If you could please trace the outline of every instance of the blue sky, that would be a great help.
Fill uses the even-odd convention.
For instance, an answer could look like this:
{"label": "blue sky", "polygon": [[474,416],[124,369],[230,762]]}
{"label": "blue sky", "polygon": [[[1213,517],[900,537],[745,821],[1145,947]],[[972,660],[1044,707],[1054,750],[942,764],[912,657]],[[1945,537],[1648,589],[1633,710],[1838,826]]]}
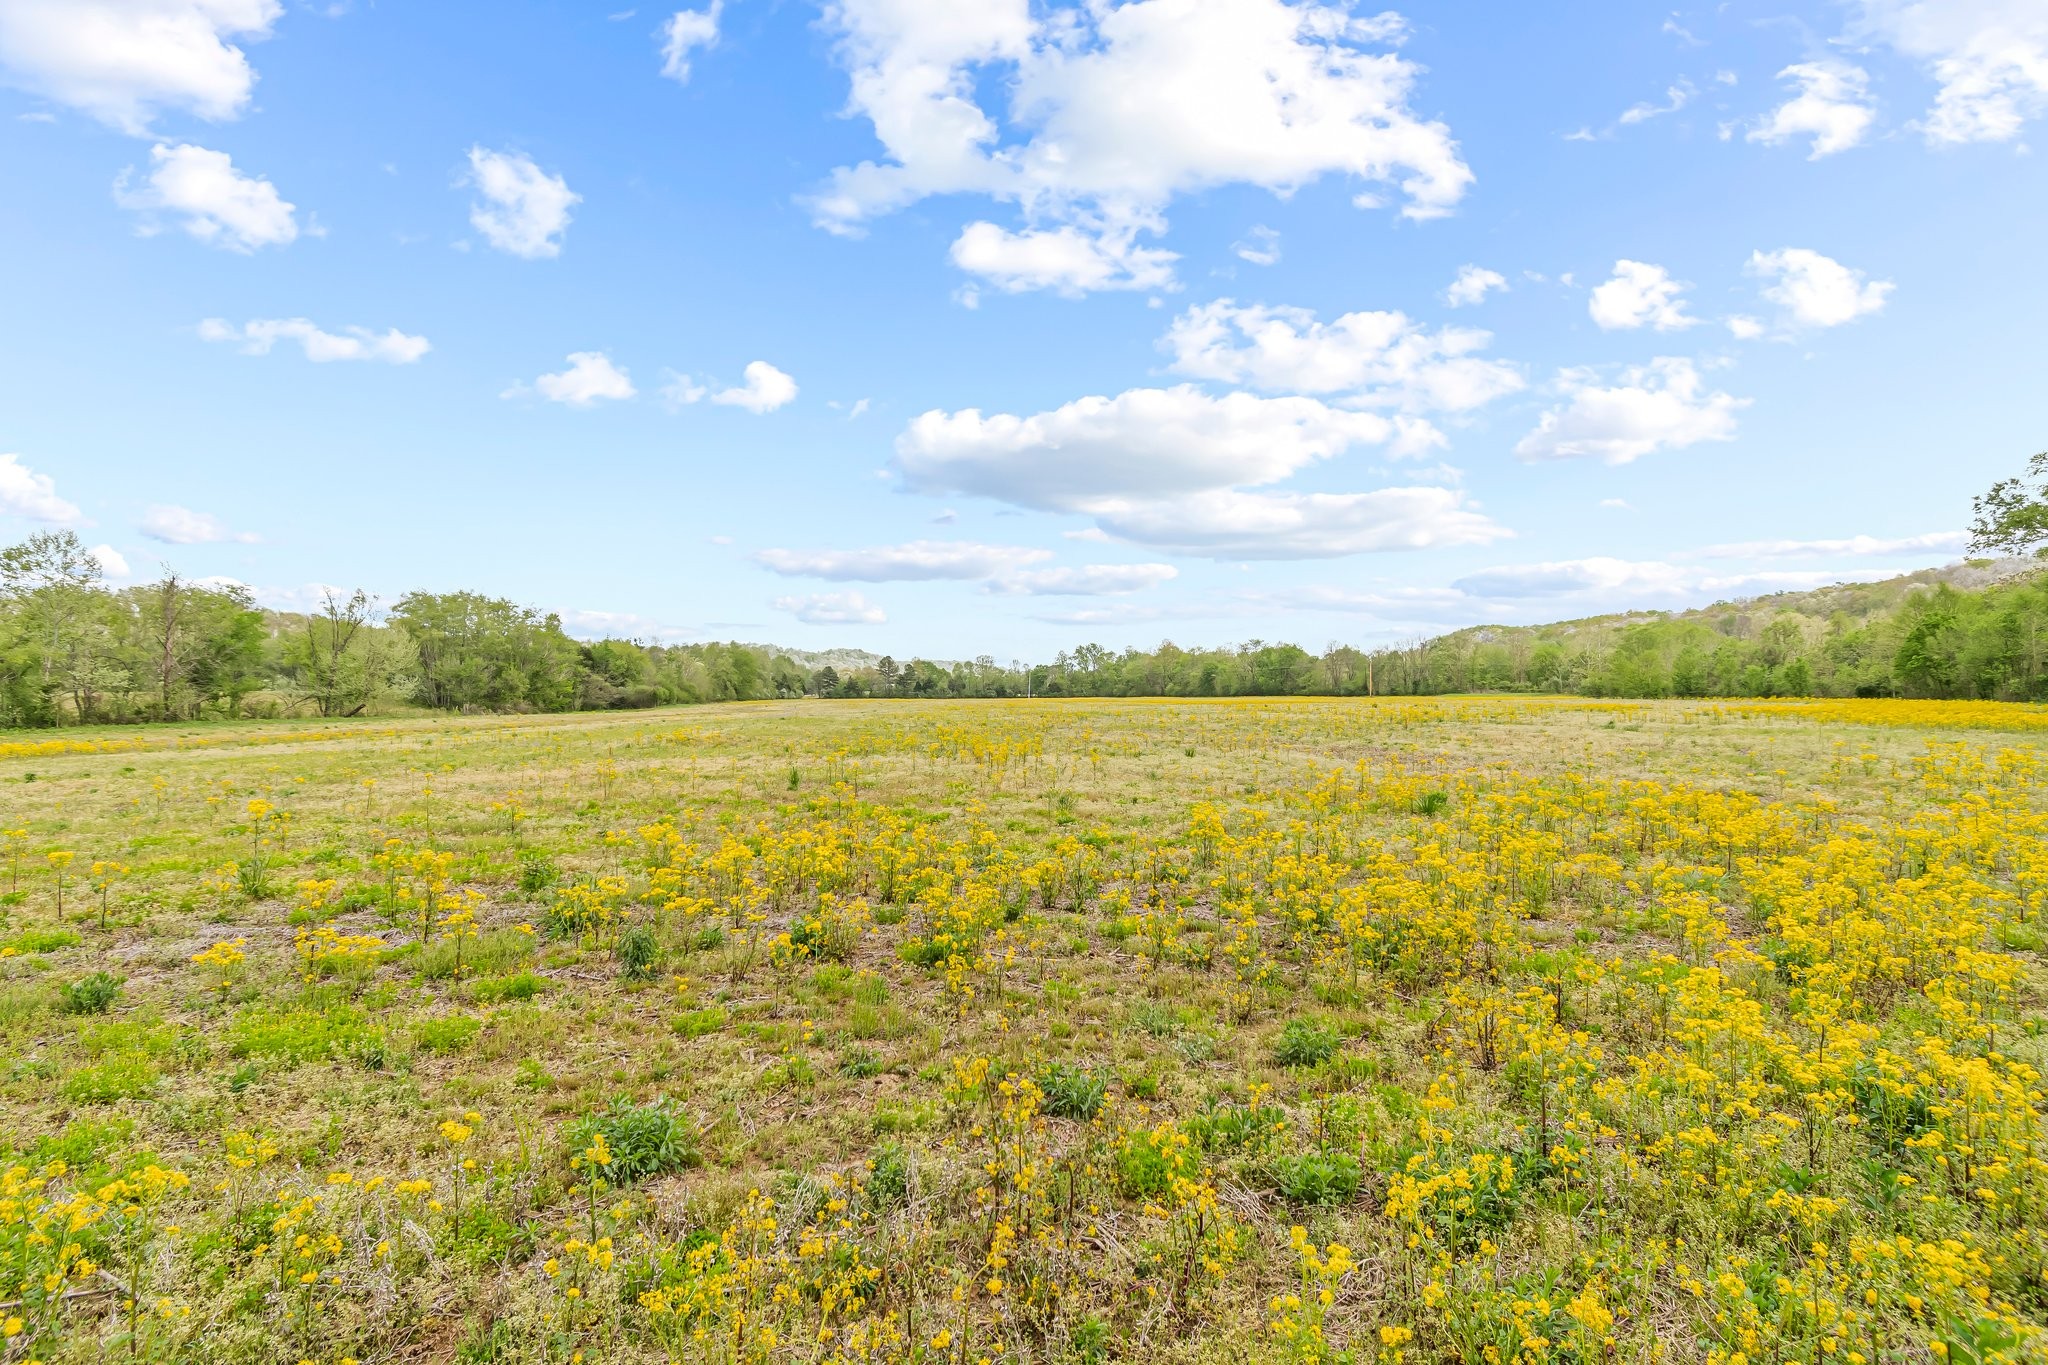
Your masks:
{"label": "blue sky", "polygon": [[1289,1],[730,0],[714,5],[281,3],[277,0],[0,0],[0,534],[68,524],[134,579],[167,562],[299,606],[325,585],[482,590],[559,611],[576,632],[854,645],[906,655],[1040,657],[1072,642],[1385,641],[1481,621],[1537,621],[1627,606],[1676,606],[1942,562],[1958,554],[1970,496],[2048,444],[2040,419],[2048,184],[2032,146],[2048,121],[2048,5],[2041,0],[1733,0],[1720,6],[1411,4],[1397,12]]}

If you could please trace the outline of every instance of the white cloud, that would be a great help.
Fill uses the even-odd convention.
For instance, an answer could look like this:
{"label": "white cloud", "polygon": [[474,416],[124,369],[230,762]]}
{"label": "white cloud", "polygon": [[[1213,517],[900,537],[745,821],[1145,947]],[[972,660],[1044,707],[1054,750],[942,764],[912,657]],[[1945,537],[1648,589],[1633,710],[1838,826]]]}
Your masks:
{"label": "white cloud", "polygon": [[1666,103],[1660,105],[1644,102],[1632,106],[1620,115],[1619,122],[1623,125],[1631,125],[1676,112],[1684,108],[1698,92],[1689,80],[1681,78],[1678,82],[1667,88]]}
{"label": "white cloud", "polygon": [[1446,288],[1442,297],[1447,306],[1458,307],[1480,304],[1490,291],[1507,291],[1509,287],[1505,277],[1497,272],[1471,264],[1462,266],[1452,284]]}
{"label": "white cloud", "polygon": [[1010,293],[1047,289],[1072,297],[1092,291],[1161,289],[1173,286],[1172,263],[1179,258],[1172,252],[1135,245],[1138,230],[1156,230],[1161,225],[1156,220],[1093,232],[1072,226],[1011,232],[985,221],[968,224],[950,250],[954,265]]}
{"label": "white cloud", "polygon": [[1158,586],[1177,577],[1179,571],[1172,565],[1160,563],[1097,564],[1015,572],[998,578],[991,584],[991,592],[1052,596],[1096,596],[1128,594]]}
{"label": "white cloud", "polygon": [[131,577],[132,571],[127,559],[111,545],[101,544],[90,548],[87,552],[99,565],[105,577],[116,580],[124,580]]}
{"label": "white cloud", "polygon": [[1259,225],[1251,228],[1244,239],[1233,244],[1231,249],[1235,254],[1249,263],[1261,266],[1272,266],[1281,260],[1280,233],[1269,227]]}
{"label": "white cloud", "polygon": [[1955,531],[1894,538],[1882,538],[1863,535],[1835,539],[1754,541],[1710,546],[1698,552],[1704,557],[1758,559],[1821,556],[1850,556],[1854,557],[1959,553],[1968,547],[1968,533]]}
{"label": "white cloud", "polygon": [[237,172],[228,154],[188,144],[158,145],[151,150],[151,170],[142,184],[130,190],[131,171],[124,171],[114,185],[117,203],[143,215],[142,230],[146,236],[160,230],[157,213],[181,215],[183,230],[200,241],[245,254],[266,246],[284,246],[299,236],[294,205],[284,200],[269,180]]}
{"label": "white cloud", "polygon": [[856,590],[847,592],[778,597],[773,604],[777,609],[793,614],[799,620],[808,624],[832,625],[885,623],[887,617],[882,608],[870,602]]}
{"label": "white cloud", "polygon": [[1892,570],[1774,571],[1729,575],[1706,574],[1693,567],[1662,561],[1633,561],[1597,556],[1584,559],[1494,567],[1453,581],[1453,588],[1481,601],[1512,604],[1528,599],[1576,597],[1604,603],[1637,603],[1647,598],[1670,600],[1673,605],[1728,596],[1805,589],[1841,582],[1872,581],[1891,576]]}
{"label": "white cloud", "polygon": [[933,410],[914,419],[896,441],[897,467],[915,491],[979,495],[1038,510],[1096,512],[1139,499],[1166,498],[1233,486],[1268,484],[1355,447],[1386,445],[1403,434],[1396,423],[1378,414],[1340,410],[1308,397],[1261,398],[1239,392],[1215,398],[1185,384],[1171,389],[1136,389],[1111,397],[1091,396],[1033,416]]}
{"label": "white cloud", "polygon": [[691,56],[696,49],[714,47],[718,40],[718,27],[724,0],[711,0],[710,6],[700,11],[684,10],[675,12],[662,28],[662,76],[681,82],[687,82],[691,73]]}
{"label": "white cloud", "polygon": [[1859,39],[1884,42],[1903,55],[1924,62],[1939,85],[1935,103],[1919,126],[1928,142],[1939,145],[2016,139],[2026,122],[2048,110],[2048,9],[2037,0],[1857,0],[1862,12],[1851,33]]}
{"label": "white cloud", "polygon": [[[955,254],[1015,268],[1027,248],[1054,261],[1004,272],[1005,287],[1146,287],[1125,281],[1170,266],[1163,253],[1133,247],[1135,233],[1162,228],[1160,216],[1177,195],[1242,182],[1285,195],[1329,174],[1397,188],[1409,218],[1430,218],[1449,212],[1473,179],[1446,127],[1416,116],[1409,103],[1420,68],[1388,49],[1404,36],[1399,17],[1356,18],[1338,6],[1277,0],[1157,0],[1052,8],[1035,17],[1027,0],[830,0],[825,13],[851,81],[848,110],[870,121],[884,158],[838,169],[810,203],[820,225],[842,233],[933,194],[973,193],[1016,204],[1028,222],[1023,233],[985,231],[956,245]],[[993,113],[979,102],[983,90],[1007,92],[1007,108]],[[1099,239],[1086,251],[1074,237]]]}
{"label": "white cloud", "polygon": [[1603,330],[1632,329],[1650,326],[1662,332],[1694,326],[1699,320],[1685,313],[1681,295],[1688,286],[1673,280],[1662,266],[1624,259],[1616,261],[1612,277],[1592,290],[1589,301],[1589,315]]}
{"label": "white cloud", "polygon": [[711,394],[710,401],[716,404],[740,407],[758,415],[773,411],[793,401],[799,390],[792,377],[765,361],[756,360],[746,365],[743,371],[744,384]]}
{"label": "white cloud", "polygon": [[1895,285],[1888,281],[1868,281],[1864,274],[1819,253],[1803,248],[1787,248],[1770,252],[1754,251],[1746,267],[1750,273],[1772,282],[1763,291],[1764,297],[1784,308],[1796,325],[1811,327],[1832,327],[1881,310]]}
{"label": "white cloud", "polygon": [[1387,551],[1416,550],[1488,543],[1511,534],[1468,505],[1462,492],[1440,487],[1398,487],[1360,493],[1265,493],[1219,490],[1165,500],[1133,503],[1099,512],[1098,521],[1108,533],[1127,541],[1225,560],[1325,558]]}
{"label": "white cloud", "polygon": [[802,551],[776,548],[764,550],[753,556],[756,562],[779,574],[823,578],[828,580],[877,582],[894,581],[983,580],[1008,573],[1052,557],[1050,551],[1027,547],[993,545],[974,542],[921,540],[899,545],[847,550]]}
{"label": "white cloud", "polygon": [[242,49],[229,40],[264,38],[283,9],[277,0],[0,0],[0,70],[8,83],[78,109],[129,134],[145,135],[158,112],[174,109],[216,121],[235,118],[246,106],[256,77]]}
{"label": "white cloud", "polygon": [[1811,136],[1810,161],[1846,150],[1862,143],[1876,115],[1868,93],[1868,74],[1856,66],[1834,60],[1790,65],[1778,73],[1780,79],[1796,81],[1800,92],[1760,121],[1745,135],[1751,141],[1774,145],[1802,136]]}
{"label": "white cloud", "polygon": [[1619,385],[1601,386],[1589,370],[1561,371],[1557,384],[1569,402],[1542,415],[1538,426],[1515,446],[1515,455],[1526,460],[1597,458],[1609,464],[1623,464],[1659,450],[1684,448],[1705,441],[1727,441],[1735,435],[1736,413],[1750,402],[1718,391],[1709,392],[1694,365],[1688,359],[1664,357],[1626,371]]}
{"label": "white cloud", "polygon": [[359,326],[346,327],[343,335],[324,331],[307,319],[254,319],[239,328],[222,319],[214,318],[201,321],[197,332],[204,341],[237,343],[245,354],[267,355],[278,341],[297,342],[308,360],[318,363],[338,361],[377,361],[394,364],[415,363],[432,348],[426,338],[390,329],[381,334]]}
{"label": "white cloud", "polygon": [[573,208],[582,198],[569,189],[562,177],[549,175],[524,153],[496,152],[474,145],[468,155],[470,170],[464,181],[477,190],[481,198],[472,204],[470,222],[497,249],[526,259],[552,258],[559,255]]}
{"label": "white cloud", "polygon": [[1625,499],[1617,497],[1612,497],[1599,500],[1598,506],[1603,509],[1608,509],[1634,511],[1632,505]]}
{"label": "white cloud", "polygon": [[1733,337],[1738,340],[1754,340],[1763,335],[1767,329],[1762,321],[1750,315],[1732,315],[1724,319],[1724,324]]}
{"label": "white cloud", "polygon": [[165,543],[183,545],[226,542],[255,543],[260,538],[252,533],[232,531],[214,516],[175,505],[152,505],[138,527],[144,536]]}
{"label": "white cloud", "polygon": [[[1236,304],[1224,299],[1190,308],[1174,320],[1160,345],[1173,355],[1172,368],[1181,374],[1272,391],[1351,394],[1363,403],[1415,411],[1472,409],[1521,388],[1524,382],[1513,366],[1472,356],[1492,340],[1488,332],[1466,328],[1443,328],[1431,333],[1399,312],[1354,312],[1323,325],[1307,309]],[[1417,429],[1409,453],[1437,442],[1434,431]]]}
{"label": "white cloud", "polygon": [[0,514],[63,525],[79,522],[83,515],[77,506],[57,494],[53,479],[23,464],[18,454],[0,454]]}
{"label": "white cloud", "polygon": [[582,609],[572,609],[561,613],[561,620],[565,633],[576,639],[595,640],[604,638],[676,642],[702,638],[703,631],[671,626],[639,614]]}
{"label": "white cloud", "polygon": [[533,391],[546,400],[580,407],[588,407],[602,400],[626,400],[634,397],[637,391],[631,382],[628,372],[616,366],[604,352],[573,352],[567,357],[569,367],[563,371],[539,375],[530,388],[522,384],[507,389],[501,396],[507,398],[522,397]]}

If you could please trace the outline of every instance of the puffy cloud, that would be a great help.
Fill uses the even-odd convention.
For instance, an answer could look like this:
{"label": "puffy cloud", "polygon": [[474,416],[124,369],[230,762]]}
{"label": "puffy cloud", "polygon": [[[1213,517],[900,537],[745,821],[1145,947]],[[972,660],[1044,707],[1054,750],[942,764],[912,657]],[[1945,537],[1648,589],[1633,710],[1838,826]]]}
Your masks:
{"label": "puffy cloud", "polygon": [[1732,336],[1737,340],[1754,340],[1764,335],[1767,329],[1762,321],[1750,315],[1732,315],[1724,319],[1724,324]]}
{"label": "puffy cloud", "polygon": [[602,400],[626,400],[634,397],[637,392],[626,371],[616,366],[604,352],[573,352],[567,357],[568,369],[539,376],[530,387],[520,383],[508,389],[500,396],[508,398],[522,397],[534,392],[546,400],[586,408]]}
{"label": "puffy cloud", "polygon": [[914,491],[979,495],[1038,510],[1094,512],[1137,499],[1167,498],[1214,489],[1270,483],[1360,445],[1386,445],[1403,434],[1395,422],[1377,414],[1340,410],[1308,397],[1261,398],[1239,392],[1215,398],[1185,384],[1171,389],[1136,389],[1111,397],[1087,397],[1029,417],[969,410],[927,412],[912,421],[896,442],[898,468]]}
{"label": "puffy cloud", "polygon": [[835,625],[884,623],[887,618],[882,608],[870,602],[858,591],[781,597],[774,600],[775,608],[792,614],[807,624]]}
{"label": "puffy cloud", "polygon": [[999,576],[1052,557],[1050,551],[1027,547],[993,545],[974,542],[921,540],[899,545],[847,550],[814,550],[766,549],[754,555],[755,561],[779,574],[822,578],[830,580],[879,582],[890,581],[980,580]]}
{"label": "puffy cloud", "polygon": [[585,609],[571,609],[560,614],[564,631],[572,637],[585,640],[620,639],[667,641],[684,641],[701,638],[703,631],[688,628],[671,626],[639,614]]}
{"label": "puffy cloud", "polygon": [[264,38],[283,9],[278,0],[0,0],[0,71],[8,83],[81,110],[124,132],[144,136],[157,112],[177,109],[214,121],[235,118],[246,106],[256,77],[242,49],[229,40]]}
{"label": "puffy cloud", "polygon": [[1966,532],[1955,531],[1894,538],[1883,538],[1864,535],[1833,539],[1753,541],[1710,546],[1699,552],[1703,557],[1757,559],[1823,556],[1848,556],[1855,557],[1959,553],[1968,547],[1968,536]]}
{"label": "puffy cloud", "polygon": [[170,544],[185,545],[226,542],[255,543],[260,538],[252,533],[232,531],[217,518],[209,514],[174,505],[152,505],[138,527],[147,538]]}
{"label": "puffy cloud", "polygon": [[124,580],[131,577],[132,571],[126,557],[111,545],[101,544],[90,548],[87,552],[99,565],[105,577],[117,580]]}
{"label": "puffy cloud", "polygon": [[1490,291],[1506,291],[1509,287],[1505,277],[1497,272],[1471,264],[1463,265],[1452,283],[1443,293],[1444,302],[1452,308],[1480,304]]}
{"label": "puffy cloud", "polygon": [[1231,245],[1233,253],[1249,263],[1261,266],[1272,266],[1281,260],[1280,235],[1275,229],[1258,224],[1250,229],[1245,238]]}
{"label": "puffy cloud", "polygon": [[746,365],[743,371],[744,385],[726,389],[710,395],[710,401],[716,404],[741,407],[758,415],[767,413],[788,404],[797,396],[798,388],[792,377],[765,361],[756,360]]}
{"label": "puffy cloud", "polygon": [[552,258],[559,255],[572,210],[582,197],[570,190],[562,177],[549,175],[524,153],[496,152],[474,145],[469,153],[470,170],[464,181],[481,195],[471,208],[470,223],[498,250],[527,259]]}
{"label": "puffy cloud", "polygon": [[969,224],[950,248],[954,265],[1008,293],[1047,289],[1072,297],[1092,291],[1162,289],[1173,285],[1172,263],[1179,258],[1174,252],[1137,246],[1134,237],[1141,226],[1157,229],[1157,222],[1092,232],[1072,226],[1011,232],[986,221]]}
{"label": "puffy cloud", "polygon": [[1224,560],[1276,560],[1322,558],[1401,550],[1418,550],[1487,543],[1511,534],[1471,507],[1457,490],[1438,487],[1397,487],[1359,493],[1260,493],[1221,489],[1168,500],[1127,504],[1098,513],[1099,524],[1112,535],[1128,541]]}
{"label": "puffy cloud", "polygon": [[692,52],[700,48],[709,48],[716,45],[723,0],[711,0],[710,6],[700,11],[684,10],[675,12],[662,28],[662,76],[680,82],[687,82],[690,76]]}
{"label": "puffy cloud", "polygon": [[[1168,267],[1160,252],[1134,253],[1132,235],[1160,227],[1159,215],[1178,194],[1241,182],[1285,194],[1329,174],[1396,188],[1410,218],[1438,217],[1455,206],[1472,179],[1447,128],[1415,115],[1409,102],[1420,68],[1391,50],[1404,33],[1398,17],[1357,18],[1342,7],[1303,0],[1142,0],[1049,9],[1035,18],[1027,0],[832,0],[825,9],[851,82],[849,110],[868,119],[886,156],[837,170],[811,203],[819,224],[840,233],[933,194],[976,193],[1017,204],[1031,224],[1025,233],[983,232],[956,245],[955,255],[1013,265],[1028,249],[1058,264],[1008,271],[1009,287],[1129,287],[1132,276]],[[982,89],[1008,91],[1008,108],[993,114],[978,101]],[[1100,239],[1092,252],[1076,236]]]}
{"label": "puffy cloud", "polygon": [[284,200],[267,179],[238,172],[228,154],[188,144],[158,145],[152,149],[150,172],[141,184],[131,189],[132,172],[124,171],[115,184],[115,198],[122,206],[142,214],[142,230],[147,236],[161,229],[157,214],[180,215],[184,231],[202,242],[246,254],[263,247],[288,245],[300,235],[294,205]]}
{"label": "puffy cloud", "polygon": [[252,320],[239,328],[220,318],[202,320],[197,330],[200,337],[206,341],[236,343],[245,354],[265,355],[280,341],[297,342],[308,360],[318,363],[338,361],[377,361],[394,364],[411,364],[423,357],[432,348],[426,338],[390,329],[381,334],[359,326],[346,327],[343,334],[329,333],[305,318]]}
{"label": "puffy cloud", "polygon": [[1747,265],[1749,272],[1772,282],[1762,291],[1766,298],[1782,307],[1796,325],[1812,327],[1832,327],[1881,310],[1895,285],[1888,281],[1868,281],[1862,273],[1815,251],[1799,248],[1787,248],[1770,252],[1754,251]]}
{"label": "puffy cloud", "polygon": [[1692,362],[1683,358],[1664,357],[1626,371],[1618,385],[1602,386],[1588,370],[1562,371],[1557,384],[1569,402],[1542,415],[1538,426],[1516,445],[1515,454],[1524,460],[1596,458],[1610,464],[1623,464],[1659,450],[1684,448],[1705,441],[1727,441],[1735,435],[1736,413],[1750,402],[1718,391],[1710,392]]}
{"label": "puffy cloud", "polygon": [[2016,139],[2026,122],[2048,110],[2048,9],[2036,0],[1857,0],[1862,12],[1851,36],[1886,43],[1899,53],[1927,64],[1939,88],[1934,105],[1919,125],[1928,142],[1939,145]]}
{"label": "puffy cloud", "polygon": [[1128,594],[1154,587],[1178,577],[1178,570],[1172,565],[1160,563],[1096,564],[1014,572],[996,579],[991,585],[992,592],[1052,596],[1099,596]]}
{"label": "puffy cloud", "polygon": [[83,515],[77,506],[57,494],[54,482],[50,476],[37,472],[23,463],[18,454],[0,454],[0,514],[63,525],[79,522]]}
{"label": "puffy cloud", "polygon": [[1699,320],[1685,313],[1681,295],[1688,286],[1673,280],[1662,266],[1624,259],[1616,261],[1612,277],[1592,290],[1589,302],[1589,315],[1603,330],[1632,329],[1650,326],[1662,332],[1694,326]]}
{"label": "puffy cloud", "polygon": [[[1309,309],[1237,304],[1225,299],[1188,309],[1174,321],[1160,344],[1173,355],[1172,369],[1186,375],[1275,391],[1352,394],[1362,403],[1414,411],[1471,409],[1522,387],[1523,380],[1513,366],[1471,355],[1491,342],[1490,333],[1472,328],[1443,328],[1432,333],[1399,312],[1354,312],[1323,325]],[[1436,443],[1418,431],[1421,445]]]}
{"label": "puffy cloud", "polygon": [[1867,72],[1839,60],[1794,64],[1779,72],[1779,78],[1797,83],[1800,92],[1766,116],[1747,132],[1747,140],[1774,145],[1802,136],[1811,136],[1810,161],[1852,148],[1862,142],[1875,119],[1875,109],[1869,98]]}

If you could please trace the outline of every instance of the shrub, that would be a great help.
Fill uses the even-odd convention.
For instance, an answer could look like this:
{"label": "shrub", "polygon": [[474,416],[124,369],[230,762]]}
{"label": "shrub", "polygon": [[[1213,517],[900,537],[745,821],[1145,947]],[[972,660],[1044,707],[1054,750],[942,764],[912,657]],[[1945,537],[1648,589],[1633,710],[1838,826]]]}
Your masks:
{"label": "shrub", "polygon": [[528,895],[533,895],[552,887],[559,879],[559,870],[551,857],[541,850],[527,850],[520,854],[519,890]]}
{"label": "shrub", "polygon": [[122,982],[102,970],[59,988],[60,1006],[65,1013],[77,1015],[93,1015],[104,1014],[122,993]]}
{"label": "shrub", "polygon": [[1298,1068],[1319,1065],[1334,1055],[1342,1041],[1335,1030],[1318,1020],[1296,1018],[1287,1022],[1275,1046],[1275,1058],[1281,1065]]}
{"label": "shrub", "polygon": [[661,955],[659,942],[651,928],[644,925],[634,925],[627,928],[620,936],[614,948],[614,955],[619,965],[621,977],[628,980],[647,980],[655,976]]}
{"label": "shrub", "polygon": [[1282,1197],[1294,1203],[1308,1205],[1330,1205],[1347,1203],[1357,1196],[1361,1181],[1361,1168],[1356,1158],[1344,1152],[1311,1152],[1276,1159],[1268,1169],[1272,1186]]}
{"label": "shrub", "polygon": [[608,1108],[572,1124],[565,1135],[572,1153],[586,1150],[600,1133],[614,1159],[602,1173],[611,1184],[620,1185],[696,1165],[698,1160],[697,1137],[691,1123],[664,1098],[637,1105],[624,1097],[617,1097]]}
{"label": "shrub", "polygon": [[1036,1080],[1044,1094],[1043,1109],[1048,1115],[1085,1120],[1092,1119],[1100,1110],[1106,1096],[1107,1084],[1106,1079],[1064,1062],[1055,1062],[1043,1069]]}
{"label": "shrub", "polygon": [[870,1162],[870,1172],[865,1188],[868,1197],[876,1207],[888,1207],[900,1202],[907,1196],[910,1172],[910,1158],[900,1143],[891,1140],[877,1148]]}

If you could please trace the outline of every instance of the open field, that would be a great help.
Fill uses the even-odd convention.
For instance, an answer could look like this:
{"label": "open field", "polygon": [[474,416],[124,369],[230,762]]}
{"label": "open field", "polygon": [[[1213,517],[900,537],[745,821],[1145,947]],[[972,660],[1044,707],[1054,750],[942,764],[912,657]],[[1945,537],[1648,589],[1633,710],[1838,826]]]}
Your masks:
{"label": "open field", "polygon": [[566,717],[131,729],[1,742],[0,1316],[11,1361],[737,1361],[1702,1361],[1738,1365],[2042,1359],[2048,1321],[2048,1130],[2043,1130],[2040,917],[2048,897],[2048,764],[2033,741],[2048,713],[1987,703],[1624,703],[1476,698],[1380,701],[777,703]]}

